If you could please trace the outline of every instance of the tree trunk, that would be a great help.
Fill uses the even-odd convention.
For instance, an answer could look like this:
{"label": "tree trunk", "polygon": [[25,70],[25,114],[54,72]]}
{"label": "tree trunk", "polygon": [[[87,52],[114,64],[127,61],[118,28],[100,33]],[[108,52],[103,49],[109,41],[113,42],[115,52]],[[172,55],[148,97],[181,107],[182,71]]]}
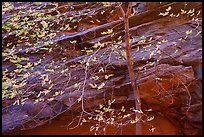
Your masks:
{"label": "tree trunk", "polygon": [[[141,118],[141,113],[139,113],[137,112],[141,110],[141,105],[139,92],[136,89],[136,83],[135,74],[133,68],[131,52],[130,40],[129,27],[129,17],[131,14],[131,12],[132,2],[129,2],[128,7],[128,9],[124,16],[125,28],[125,37],[126,47],[127,63],[129,74],[133,90],[135,99],[135,104],[136,110],[139,110],[137,111],[136,112],[136,116],[138,119]],[[141,126],[139,122],[137,122],[136,125],[136,135],[141,135]],[[124,14],[124,11],[123,12]]]}

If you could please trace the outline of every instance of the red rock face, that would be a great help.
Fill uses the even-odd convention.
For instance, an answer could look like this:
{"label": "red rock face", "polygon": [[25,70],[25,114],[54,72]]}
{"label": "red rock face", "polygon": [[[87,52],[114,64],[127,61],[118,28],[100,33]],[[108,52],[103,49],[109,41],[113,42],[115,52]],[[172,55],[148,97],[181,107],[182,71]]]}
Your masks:
{"label": "red rock face", "polygon": [[[135,134],[135,113],[133,110],[135,103],[135,99],[129,78],[125,53],[125,43],[124,24],[119,7],[118,3],[84,2],[65,2],[19,3],[14,2],[10,3],[3,3],[2,20],[2,60],[3,87],[2,92],[3,96],[2,101],[3,106],[2,111],[2,128],[3,134],[11,134],[15,135],[20,134],[47,134],[51,135],[62,134],[126,134],[130,135]],[[141,97],[142,116],[139,120],[139,124],[142,128],[142,134],[147,135],[164,135],[168,134],[175,135],[182,134],[189,135],[197,135],[201,134],[202,128],[202,91],[202,33],[202,3],[198,2],[138,2],[134,8],[132,16],[129,18],[130,26],[132,60],[136,77],[136,85]],[[24,28],[21,33],[20,23]],[[11,92],[16,94],[9,94],[4,92]],[[35,22],[35,25],[26,25]]]}
{"label": "red rock face", "polygon": [[[87,123],[83,124],[83,125],[71,130],[69,129],[67,129],[67,120],[66,122],[67,117],[64,119],[59,120],[54,120],[49,124],[44,125],[31,130],[21,131],[15,131],[9,134],[16,135],[14,134],[27,135],[32,135],[36,134],[41,135],[48,135],[46,134],[53,135],[73,135],[77,134],[82,135],[93,135],[96,133],[92,131],[92,132],[89,131],[91,126],[95,124],[94,122]],[[179,129],[175,128],[175,126],[170,122],[166,119],[158,114],[152,114],[155,116],[155,120],[146,124],[143,123],[142,126],[142,133],[145,135],[159,135],[157,134],[166,135],[172,135],[179,134]],[[109,135],[120,134],[131,135],[135,134],[135,125],[133,124],[134,125],[130,125],[119,128],[117,128],[114,126],[107,126],[105,132],[102,134]]]}

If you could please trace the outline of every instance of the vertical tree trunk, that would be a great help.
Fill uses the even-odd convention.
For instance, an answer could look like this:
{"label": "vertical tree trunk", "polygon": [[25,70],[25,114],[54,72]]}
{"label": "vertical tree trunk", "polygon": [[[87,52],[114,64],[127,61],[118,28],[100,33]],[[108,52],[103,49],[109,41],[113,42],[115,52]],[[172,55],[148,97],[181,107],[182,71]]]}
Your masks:
{"label": "vertical tree trunk", "polygon": [[[125,37],[126,47],[127,63],[129,74],[133,90],[134,93],[135,103],[136,110],[138,110],[136,113],[136,117],[139,118],[141,118],[141,113],[139,113],[137,112],[141,110],[141,105],[139,92],[136,89],[136,83],[135,74],[133,69],[133,65],[131,53],[130,37],[129,30],[129,17],[131,13],[132,2],[129,2],[127,11],[124,15],[124,11],[122,11],[123,13],[125,25]],[[141,124],[137,122],[136,125],[136,135],[141,135]]]}

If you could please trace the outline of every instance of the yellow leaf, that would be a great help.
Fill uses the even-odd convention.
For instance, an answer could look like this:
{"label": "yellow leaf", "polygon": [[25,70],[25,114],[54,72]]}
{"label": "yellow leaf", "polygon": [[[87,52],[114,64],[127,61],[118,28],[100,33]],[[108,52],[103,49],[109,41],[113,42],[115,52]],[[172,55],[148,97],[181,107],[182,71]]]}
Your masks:
{"label": "yellow leaf", "polygon": [[21,101],[17,100],[12,104],[15,105],[17,104],[18,106],[20,103],[19,102]]}
{"label": "yellow leaf", "polygon": [[69,42],[72,44],[74,44],[78,41],[74,40]]}
{"label": "yellow leaf", "polygon": [[181,14],[185,14],[187,12],[185,10],[181,9]]}
{"label": "yellow leaf", "polygon": [[194,9],[190,10],[192,9],[190,9],[187,14],[191,14],[196,10]]}
{"label": "yellow leaf", "polygon": [[179,17],[180,14],[179,13],[175,16],[178,17]]}
{"label": "yellow leaf", "polygon": [[171,12],[170,17],[176,16],[172,13]]}
{"label": "yellow leaf", "polygon": [[45,32],[42,32],[42,34],[37,36],[39,37],[40,38],[41,38],[45,36]]}
{"label": "yellow leaf", "polygon": [[87,122],[86,119],[85,120],[83,117],[82,122],[86,123],[84,122]]}
{"label": "yellow leaf", "polygon": [[199,10],[197,14],[198,15],[201,13],[200,10]]}
{"label": "yellow leaf", "polygon": [[139,46],[137,46],[137,48],[136,52],[140,51],[139,50]]}
{"label": "yellow leaf", "polygon": [[41,21],[41,23],[45,29],[46,28],[48,27],[48,23],[44,21]]}
{"label": "yellow leaf", "polygon": [[42,93],[41,90],[37,96],[38,99]]}
{"label": "yellow leaf", "polygon": [[195,35],[197,36],[203,32],[201,31],[200,31]]}
{"label": "yellow leaf", "polygon": [[146,120],[148,121],[152,121],[154,118],[154,116],[150,117]]}
{"label": "yellow leaf", "polygon": [[154,132],[156,128],[151,127],[153,128],[149,129],[151,132]]}
{"label": "yellow leaf", "polygon": [[166,16],[170,13],[168,12],[164,12],[166,13],[161,13],[158,15]]}
{"label": "yellow leaf", "polygon": [[146,39],[143,39],[139,41],[138,44],[144,44],[146,41]]}
{"label": "yellow leaf", "polygon": [[96,128],[93,126],[92,126],[90,127],[90,131],[92,131]]}
{"label": "yellow leaf", "polygon": [[29,76],[27,72],[26,74],[23,75],[23,78],[27,78]]}
{"label": "yellow leaf", "polygon": [[100,23],[100,20],[96,19],[96,21]]}
{"label": "yellow leaf", "polygon": [[170,5],[166,10],[167,12],[171,10],[172,9]]}
{"label": "yellow leaf", "polygon": [[86,66],[89,66],[89,62],[88,63],[87,61]]}
{"label": "yellow leaf", "polygon": [[102,89],[105,85],[105,83],[102,83],[98,88],[98,90]]}
{"label": "yellow leaf", "polygon": [[115,75],[113,74],[108,74],[110,75],[105,75],[105,79],[109,79],[108,78]]}
{"label": "yellow leaf", "polygon": [[122,106],[121,111],[124,112],[125,112],[124,106]]}
{"label": "yellow leaf", "polygon": [[104,67],[100,67],[99,72],[105,72],[103,68]]}
{"label": "yellow leaf", "polygon": [[103,6],[106,6],[104,7],[109,6],[111,5],[110,2],[102,2]]}
{"label": "yellow leaf", "polygon": [[152,66],[156,63],[154,62],[150,63],[152,62],[148,63],[149,66]]}
{"label": "yellow leaf", "polygon": [[75,68],[77,66],[75,65],[70,65],[71,68]]}
{"label": "yellow leaf", "polygon": [[53,98],[50,98],[46,100],[51,101],[55,99]]}
{"label": "yellow leaf", "polygon": [[162,40],[163,44],[164,43],[168,42],[168,40]]}
{"label": "yellow leaf", "polygon": [[88,53],[92,53],[94,51],[92,50],[85,50],[87,54]]}
{"label": "yellow leaf", "polygon": [[89,119],[89,120],[93,118],[91,116],[87,118]]}
{"label": "yellow leaf", "polygon": [[24,66],[24,68],[28,68],[32,66],[33,65],[29,62],[28,61],[27,65]]}
{"label": "yellow leaf", "polygon": [[109,29],[105,32],[100,33],[103,35],[107,34],[111,34],[113,31],[113,29]]}
{"label": "yellow leaf", "polygon": [[122,50],[121,53],[123,57],[127,58],[127,55],[125,50]]}
{"label": "yellow leaf", "polygon": [[59,95],[60,93],[59,92],[55,92],[55,96]]}
{"label": "yellow leaf", "polygon": [[93,84],[91,83],[88,85],[91,86],[93,88],[97,88],[97,86],[94,82]]}
{"label": "yellow leaf", "polygon": [[49,42],[45,41],[47,42],[44,42],[44,45],[47,46],[49,45]]}
{"label": "yellow leaf", "polygon": [[130,122],[131,124],[135,124],[137,122],[135,120],[131,120]]}
{"label": "yellow leaf", "polygon": [[16,69],[15,71],[14,69],[14,72],[19,73],[23,70],[20,69]]}
{"label": "yellow leaf", "polygon": [[45,95],[51,91],[49,90],[45,90],[42,92],[46,94]]}
{"label": "yellow leaf", "polygon": [[15,63],[17,63],[19,61],[17,60],[10,59],[10,62]]}
{"label": "yellow leaf", "polygon": [[103,108],[103,105],[101,104],[99,104],[99,109]]}
{"label": "yellow leaf", "polygon": [[152,109],[146,109],[148,110],[144,110],[147,111],[152,111]]}
{"label": "yellow leaf", "polygon": [[94,80],[98,80],[100,78],[97,76],[93,76],[92,79]]}
{"label": "yellow leaf", "polygon": [[113,32],[113,29],[108,29],[107,33],[110,34]]}
{"label": "yellow leaf", "polygon": [[50,72],[54,72],[54,69],[45,69],[45,71]]}
{"label": "yellow leaf", "polygon": [[41,72],[37,71],[35,71],[34,74],[41,74]]}
{"label": "yellow leaf", "polygon": [[97,61],[95,56],[94,58],[93,56],[92,60],[95,61]]}
{"label": "yellow leaf", "polygon": [[51,89],[53,86],[53,82],[52,85],[47,89]]}
{"label": "yellow leaf", "polygon": [[192,30],[187,30],[185,33],[188,35],[192,33]]}
{"label": "yellow leaf", "polygon": [[48,81],[49,81],[48,76],[49,75],[46,75],[45,82]]}
{"label": "yellow leaf", "polygon": [[76,88],[80,85],[77,83],[76,83],[74,84],[74,88]]}
{"label": "yellow leaf", "polygon": [[82,96],[80,96],[77,100],[79,103],[82,99]]}
{"label": "yellow leaf", "polygon": [[93,23],[95,22],[91,20],[90,22]]}
{"label": "yellow leaf", "polygon": [[41,79],[45,79],[43,78],[47,75],[43,74],[42,74],[40,78]]}
{"label": "yellow leaf", "polygon": [[121,40],[116,43],[118,44],[122,44],[122,40]]}
{"label": "yellow leaf", "polygon": [[104,10],[100,13],[103,14],[104,14],[105,11]]}

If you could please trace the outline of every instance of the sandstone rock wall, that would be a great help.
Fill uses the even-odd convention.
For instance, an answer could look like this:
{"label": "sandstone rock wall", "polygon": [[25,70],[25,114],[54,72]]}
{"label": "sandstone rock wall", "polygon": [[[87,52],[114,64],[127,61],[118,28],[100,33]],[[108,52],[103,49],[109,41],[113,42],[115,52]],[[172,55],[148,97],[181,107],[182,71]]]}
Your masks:
{"label": "sandstone rock wall", "polygon": [[[2,98],[3,105],[2,112],[2,116],[3,132],[13,131],[19,129],[27,129],[42,125],[46,123],[48,119],[56,119],[59,114],[62,118],[66,112],[73,113],[77,116],[83,109],[87,111],[92,111],[98,108],[100,104],[106,104],[108,100],[116,99],[112,106],[117,110],[117,106],[122,106],[126,104],[126,110],[134,105],[134,98],[128,74],[124,52],[124,26],[120,11],[116,3],[105,6],[101,3],[97,3],[93,2],[89,3],[73,3],[69,2],[61,3],[57,6],[52,3],[43,2],[39,6],[32,3],[18,4],[20,3],[13,3],[15,8],[7,12],[2,15],[2,23],[5,23],[8,18],[13,14],[30,9],[35,9],[48,15],[57,16],[57,11],[60,11],[59,19],[49,21],[54,24],[50,29],[57,34],[53,38],[51,46],[44,43],[36,47],[27,46],[24,41],[18,41],[19,37],[15,35],[15,30],[8,32],[4,29],[2,31],[2,47],[3,51],[14,46],[15,50],[11,53],[20,57],[29,57],[29,61],[33,64],[40,60],[39,65],[33,66],[33,69],[27,69],[23,74],[27,73],[30,75],[26,79],[26,84],[19,89],[22,93],[11,99],[7,97]],[[130,29],[133,61],[137,82],[136,81],[137,89],[141,95],[142,105],[142,110],[152,109],[151,113],[156,118],[150,124],[157,128],[154,133],[144,127],[144,134],[201,134],[202,128],[201,124],[202,120],[201,116],[202,94],[202,36],[199,31],[202,31],[202,3],[198,2],[139,2],[136,9],[136,13],[130,17]],[[17,69],[15,64],[6,59],[5,53],[3,56],[2,71],[13,72]],[[80,21],[74,21],[70,22],[72,15],[76,15]],[[184,8],[187,12],[194,10],[193,14],[189,13],[181,14]],[[35,40],[29,37],[29,42],[33,45]],[[36,24],[40,24],[40,21],[31,18]],[[25,101],[19,104],[14,102],[25,99]],[[71,30],[65,27],[66,23],[71,26]],[[20,65],[26,65],[28,62],[21,61]],[[14,79],[21,77],[16,72]],[[169,9],[169,14],[165,16],[160,13],[166,13]],[[103,32],[108,32],[107,29],[112,33],[104,35]],[[128,131],[124,130],[123,134],[133,133]],[[134,130],[133,125],[129,125],[132,132]],[[25,12],[20,15],[29,17]],[[81,100],[84,101],[84,108],[82,108]],[[171,132],[166,129],[175,127]],[[44,50],[46,48],[51,49],[50,51]],[[90,14],[78,14],[87,12]],[[94,48],[97,42],[99,46]],[[48,79],[46,80],[42,83],[44,78]],[[161,125],[170,125],[164,127]],[[66,120],[70,120],[69,116]],[[8,43],[13,43],[8,46]]]}

